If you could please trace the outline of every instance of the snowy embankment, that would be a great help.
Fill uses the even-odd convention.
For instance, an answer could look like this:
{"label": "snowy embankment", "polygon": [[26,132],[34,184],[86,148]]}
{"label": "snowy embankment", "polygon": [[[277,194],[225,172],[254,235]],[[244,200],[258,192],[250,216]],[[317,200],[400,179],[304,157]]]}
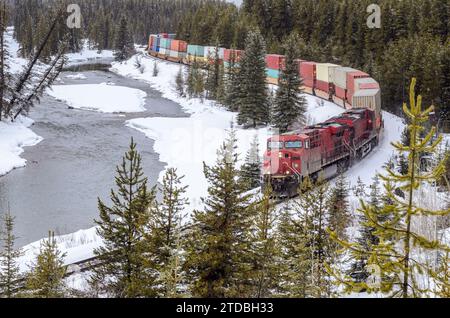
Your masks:
{"label": "snowy embankment", "polygon": [[[24,147],[33,146],[42,141],[42,138],[34,133],[29,127],[33,125],[33,121],[30,119],[23,116],[20,116],[14,123],[4,120],[0,122],[0,176],[4,175],[17,168],[24,167],[27,161],[19,156],[24,152]],[[19,44],[13,39],[13,28],[8,28],[5,34],[5,38],[10,54],[9,69],[12,74],[16,74],[20,72],[27,63],[27,61],[18,56]]]}
{"label": "snowy embankment", "polygon": [[148,95],[143,91],[126,87],[115,86],[105,83],[100,84],[70,85],[59,85],[47,90],[47,94],[57,99],[65,102],[71,107],[78,109],[97,111],[107,113],[136,112],[140,112],[145,111],[145,99]]}
{"label": "snowy embankment", "polygon": [[95,49],[90,49],[88,41],[85,40],[83,44],[83,48],[80,52],[76,53],[70,53],[66,54],[68,61],[66,65],[71,66],[88,62],[91,63],[100,60],[106,59],[110,59],[114,58],[113,51],[107,50],[99,51]]}

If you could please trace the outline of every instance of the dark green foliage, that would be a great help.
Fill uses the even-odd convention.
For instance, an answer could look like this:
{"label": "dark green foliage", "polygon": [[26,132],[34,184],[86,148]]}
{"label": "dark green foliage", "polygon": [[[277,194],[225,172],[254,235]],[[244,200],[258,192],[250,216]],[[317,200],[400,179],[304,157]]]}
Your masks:
{"label": "dark green foliage", "polygon": [[17,259],[21,254],[20,250],[16,250],[14,245],[16,238],[14,234],[14,219],[8,211],[2,218],[2,227],[0,230],[0,241],[1,245],[0,252],[0,291],[1,295],[7,298],[12,298],[18,291],[19,285],[18,281],[21,277],[18,264]]}
{"label": "dark green foliage", "polygon": [[111,191],[112,206],[108,207],[99,198],[99,205],[100,219],[96,222],[98,226],[97,232],[105,244],[94,251],[101,265],[94,268],[91,283],[102,294],[115,297],[131,298],[156,295],[154,286],[155,276],[154,266],[151,261],[153,253],[150,242],[146,239],[151,229],[150,225],[155,207],[155,189],[147,190],[147,179],[144,175],[141,165],[141,157],[136,149],[136,145],[132,140],[129,151],[125,155],[121,165],[117,167],[116,185],[119,191]]}
{"label": "dark green foliage", "polygon": [[116,61],[123,61],[127,59],[133,55],[135,51],[134,48],[134,42],[129,33],[128,28],[128,21],[124,16],[120,21],[120,23],[116,32],[116,35],[114,47],[115,52],[114,54]]}
{"label": "dark green foliage", "polygon": [[299,65],[297,60],[299,56],[297,47],[299,39],[298,34],[292,34],[286,41],[285,45],[286,67],[281,71],[279,85],[274,102],[271,120],[273,125],[282,133],[287,132],[295,124],[299,126],[305,126],[306,120],[307,102],[300,87],[303,85],[299,73]]}
{"label": "dark green foliage", "polygon": [[246,159],[244,164],[241,168],[241,173],[240,171],[241,178],[247,185],[248,190],[252,190],[261,186],[261,175],[262,163],[259,151],[259,145],[258,136],[255,136],[253,141],[247,154]]}
{"label": "dark green foliage", "polygon": [[334,187],[332,188],[329,205],[329,213],[328,222],[329,228],[340,238],[347,239],[346,230],[349,225],[350,219],[349,211],[348,194],[348,190],[349,192],[347,181],[344,175],[342,173],[337,179]]}
{"label": "dark green foliage", "polygon": [[33,265],[31,271],[28,275],[27,280],[27,288],[26,295],[36,298],[64,298],[67,294],[64,280],[64,276],[66,272],[66,268],[64,265],[64,259],[65,255],[61,253],[58,249],[56,241],[54,237],[54,233],[50,233],[49,238],[45,240],[41,243],[40,252],[35,263]]}
{"label": "dark green foliage", "polygon": [[229,139],[221,146],[216,164],[210,167],[205,165],[204,172],[209,183],[208,196],[202,200],[205,207],[203,211],[195,211],[193,217],[193,228],[188,240],[186,268],[188,275],[192,297],[249,297],[253,290],[250,279],[252,265],[250,261],[249,249],[252,241],[249,233],[253,220],[253,212],[249,202],[252,195],[245,194],[246,186],[238,177],[235,133],[232,130]]}
{"label": "dark green foliage", "polygon": [[239,107],[238,124],[246,126],[250,126],[255,128],[259,125],[269,123],[269,114],[270,106],[268,102],[268,91],[266,83],[266,72],[265,70],[266,64],[265,60],[266,50],[265,42],[259,30],[249,32],[246,42],[246,48],[245,53],[240,62],[239,80],[240,90],[240,94],[237,103]]}

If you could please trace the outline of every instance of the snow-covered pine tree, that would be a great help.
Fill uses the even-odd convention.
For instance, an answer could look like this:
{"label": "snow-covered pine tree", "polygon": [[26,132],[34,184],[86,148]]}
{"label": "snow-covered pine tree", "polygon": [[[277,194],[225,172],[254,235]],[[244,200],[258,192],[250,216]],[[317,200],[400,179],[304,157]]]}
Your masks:
{"label": "snow-covered pine tree", "polygon": [[219,55],[219,50],[218,46],[216,46],[212,55],[208,57],[212,62],[207,65],[208,70],[205,82],[205,89],[207,93],[207,98],[217,100],[218,96],[218,91],[221,80],[221,61]]}
{"label": "snow-covered pine tree", "polygon": [[254,290],[252,297],[257,298],[268,298],[278,294],[281,275],[281,262],[280,247],[278,237],[276,230],[276,223],[278,218],[275,204],[272,201],[272,191],[269,186],[264,192],[262,199],[256,207],[256,212],[254,224],[255,231],[252,232],[253,239],[251,252],[253,253],[252,260],[253,267],[252,274],[252,283]]}
{"label": "snow-covered pine tree", "polygon": [[257,134],[250,146],[250,150],[248,152],[246,156],[245,162],[241,169],[240,175],[242,180],[247,184],[247,189],[250,190],[257,188],[261,186],[261,175],[262,163],[259,151],[259,142]]}
{"label": "snow-covered pine tree", "polygon": [[[406,153],[408,160],[408,173],[403,175],[390,168],[386,168],[386,175],[381,175],[390,204],[386,204],[380,211],[370,204],[362,201],[362,211],[368,220],[367,226],[375,229],[374,233],[380,240],[379,244],[372,247],[372,251],[367,251],[359,243],[351,243],[340,240],[331,232],[333,239],[337,241],[346,249],[359,254],[367,254],[369,258],[368,264],[379,270],[381,277],[377,277],[376,284],[356,283],[347,278],[340,275],[336,275],[340,282],[352,290],[365,290],[369,292],[380,291],[392,297],[401,297],[405,298],[427,296],[430,292],[429,287],[421,285],[417,278],[427,276],[430,280],[435,280],[448,286],[449,282],[442,282],[432,266],[417,254],[417,248],[421,249],[422,253],[450,252],[450,247],[443,242],[432,240],[414,230],[413,225],[413,218],[441,215],[450,215],[450,209],[435,211],[423,206],[418,200],[418,191],[424,183],[436,182],[445,171],[444,161],[439,162],[434,168],[426,172],[420,172],[420,156],[425,152],[434,153],[438,146],[442,141],[442,135],[433,142],[431,141],[437,131],[433,127],[422,139],[419,134],[425,130],[424,125],[427,121],[434,107],[422,110],[422,96],[416,98],[415,89],[416,79],[413,77],[410,88],[410,105],[404,104],[403,109],[409,120],[410,141],[406,146],[399,142],[392,144],[398,153]],[[395,188],[399,188],[406,194],[405,198],[400,197],[395,194]],[[378,217],[380,213],[384,216],[383,221],[379,221]]]}
{"label": "snow-covered pine tree", "polygon": [[347,239],[347,235],[346,231],[349,226],[350,220],[350,216],[348,198],[348,192],[349,190],[347,180],[344,174],[338,176],[335,186],[332,189],[330,198],[329,203],[329,208],[328,225],[331,230],[340,238],[345,240]]}
{"label": "snow-covered pine tree", "polygon": [[112,207],[108,207],[99,198],[99,205],[100,219],[96,221],[98,227],[97,232],[104,242],[103,246],[95,249],[94,253],[98,259],[100,265],[93,269],[90,283],[106,295],[113,297],[133,298],[137,297],[156,296],[155,285],[156,275],[149,254],[153,255],[151,243],[145,239],[145,235],[151,228],[151,219],[156,204],[155,189],[149,190],[147,186],[148,181],[143,172],[140,155],[136,149],[136,143],[132,140],[130,146],[121,163],[117,168],[116,184],[118,191],[111,190]]}
{"label": "snow-covered pine tree", "polygon": [[48,239],[46,239],[41,243],[40,252],[35,263],[33,265],[30,273],[28,274],[26,288],[26,294],[36,298],[62,298],[66,296],[67,292],[67,288],[64,281],[64,276],[66,272],[66,266],[64,266],[64,259],[65,255],[60,252],[58,248],[54,233],[50,232]]}
{"label": "snow-covered pine tree", "polygon": [[135,51],[134,46],[133,39],[129,32],[128,27],[128,22],[126,18],[122,17],[119,24],[116,32],[116,36],[114,49],[115,51],[114,55],[116,60],[122,62],[129,58],[133,55]]}
{"label": "snow-covered pine tree", "polygon": [[2,217],[3,225],[3,230],[0,230],[0,240],[1,244],[0,257],[0,293],[3,297],[10,298],[14,297],[19,289],[19,280],[21,277],[17,260],[22,254],[20,250],[16,250],[14,245],[16,238],[14,234],[14,218],[9,211]]}
{"label": "snow-covered pine tree", "polygon": [[266,50],[266,45],[264,39],[259,30],[252,30],[247,36],[245,52],[240,62],[239,82],[240,88],[240,95],[238,101],[239,108],[238,123],[245,126],[250,126],[255,128],[259,125],[264,124],[268,124],[270,120],[270,106],[268,102],[268,91],[266,81],[266,64],[265,60]]}
{"label": "snow-covered pine tree", "polygon": [[176,88],[177,91],[180,97],[184,97],[185,87],[184,72],[183,67],[180,67],[179,72],[178,72],[175,80]]}
{"label": "snow-covered pine tree", "polygon": [[302,80],[299,74],[299,67],[298,60],[299,56],[298,47],[299,37],[296,33],[292,33],[287,39],[284,45],[285,53],[285,68],[281,69],[279,85],[274,102],[271,115],[272,125],[278,129],[279,129],[280,133],[286,133],[295,123],[297,127],[306,125],[306,119],[307,103],[302,91],[301,86],[303,85]]}
{"label": "snow-covered pine tree", "polygon": [[217,163],[213,166],[205,165],[204,172],[209,184],[208,196],[202,200],[205,207],[204,211],[195,211],[193,217],[193,228],[188,241],[188,247],[186,265],[192,297],[249,297],[252,291],[249,274],[251,267],[249,251],[251,242],[250,231],[253,219],[253,209],[250,205],[251,195],[247,194],[245,184],[238,177],[236,146],[236,131],[232,130],[229,137],[219,149]]}
{"label": "snow-covered pine tree", "polygon": [[[182,185],[183,177],[177,176],[177,170],[173,168],[169,168],[166,172],[159,190],[162,198],[154,212],[153,221],[153,228],[148,238],[152,243],[152,250],[155,256],[152,262],[156,265],[156,269],[160,272],[166,272],[169,267],[174,266],[173,262],[180,262],[180,257],[177,244],[180,244],[181,223],[184,217],[184,209],[189,204],[189,200],[185,197],[187,186]],[[161,291],[162,295],[168,296],[175,287],[164,284]],[[166,281],[163,283],[170,283],[170,281]]]}

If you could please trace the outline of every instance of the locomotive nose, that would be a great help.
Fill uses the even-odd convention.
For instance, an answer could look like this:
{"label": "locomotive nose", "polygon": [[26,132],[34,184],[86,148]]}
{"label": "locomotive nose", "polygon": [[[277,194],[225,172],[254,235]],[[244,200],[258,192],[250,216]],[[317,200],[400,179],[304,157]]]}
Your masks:
{"label": "locomotive nose", "polygon": [[267,154],[266,160],[265,169],[264,173],[270,175],[289,175],[293,174],[293,168],[292,170],[293,165],[298,165],[297,163],[293,163],[291,154],[288,151],[280,150],[278,151],[273,151]]}

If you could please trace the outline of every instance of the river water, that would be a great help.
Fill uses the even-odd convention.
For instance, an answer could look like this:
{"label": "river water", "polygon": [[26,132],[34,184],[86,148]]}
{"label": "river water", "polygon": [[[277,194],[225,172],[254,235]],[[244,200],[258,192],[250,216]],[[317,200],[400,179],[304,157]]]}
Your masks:
{"label": "river water", "polygon": [[[109,193],[114,184],[115,168],[119,164],[133,137],[142,155],[142,163],[150,184],[154,186],[164,166],[153,149],[154,142],[137,131],[124,126],[128,119],[147,117],[183,117],[187,116],[176,103],[162,98],[160,93],[152,89],[148,84],[135,80],[119,76],[108,71],[109,65],[104,63],[77,66],[62,73],[60,77],[63,81],[54,85],[93,84],[111,82],[117,85],[143,90],[147,93],[146,106],[147,111],[134,114],[105,114],[94,112],[70,109],[66,104],[46,95],[38,105],[28,114],[36,123],[30,128],[44,139],[39,145],[26,148],[23,156],[28,162],[25,168],[15,170],[0,179],[0,211],[5,211],[9,205],[11,213],[16,217],[15,232],[18,237],[17,245],[22,246],[47,236],[49,230],[55,231],[57,235],[66,234],[94,226],[94,219],[98,217],[97,202],[98,197],[110,204]],[[66,75],[80,73],[88,78],[84,80],[68,79]]]}

